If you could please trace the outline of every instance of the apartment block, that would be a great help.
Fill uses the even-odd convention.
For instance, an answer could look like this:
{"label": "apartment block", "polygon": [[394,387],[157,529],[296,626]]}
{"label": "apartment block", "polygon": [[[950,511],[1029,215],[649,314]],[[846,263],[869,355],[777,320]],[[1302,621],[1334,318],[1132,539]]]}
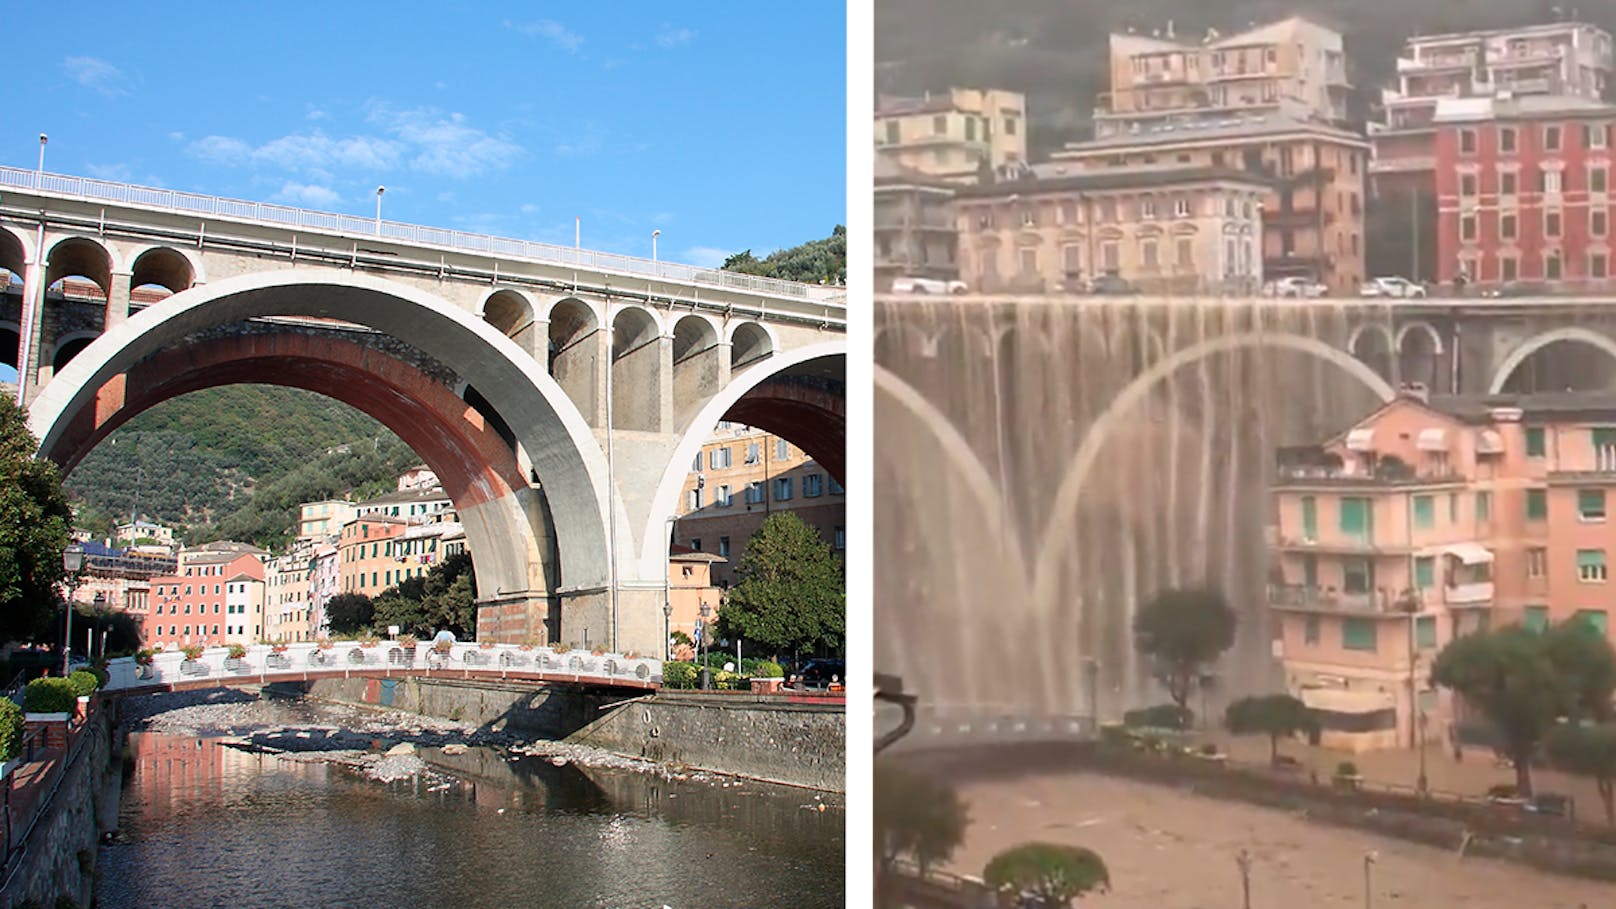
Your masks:
{"label": "apartment block", "polygon": [[313,639],[310,623],[311,573],[312,551],[295,549],[289,553],[269,560],[265,566],[264,639],[273,642],[299,642]]}
{"label": "apartment block", "polygon": [[321,501],[304,503],[300,507],[300,518],[298,540],[307,543],[320,543],[335,538],[340,532],[342,527],[355,516],[355,507],[353,503],[341,500],[325,500]]}
{"label": "apartment block", "polygon": [[962,280],[975,291],[1027,293],[1080,292],[1088,279],[1107,275],[1120,277],[1146,292],[1191,294],[1254,293],[1263,282],[1262,226],[1260,208],[1269,188],[1266,182],[1234,168],[1154,167],[1093,171],[1062,162],[1019,168],[1013,178],[958,189],[956,205]]}
{"label": "apartment block", "polygon": [[[150,578],[149,612],[140,636],[145,646],[171,649],[191,644],[214,645],[256,642],[262,636],[265,569],[260,550],[235,552],[217,547],[209,551],[181,551],[178,573]],[[243,544],[224,544],[239,547]]]}
{"label": "apartment block", "polygon": [[956,226],[951,208],[954,187],[946,181],[908,170],[886,159],[878,159],[875,164],[874,214],[875,288],[877,294],[890,291],[894,279],[907,276],[948,282],[958,277]]}
{"label": "apartment block", "polygon": [[409,525],[405,518],[373,512],[356,518],[343,527],[339,536],[337,564],[339,577],[339,593],[355,593],[373,597],[402,580],[406,567],[399,562],[394,551],[395,542],[403,537]]}
{"label": "apartment block", "polygon": [[876,103],[874,130],[876,158],[909,171],[957,182],[972,182],[982,173],[1012,161],[1026,161],[1026,98],[1019,93],[987,89],[952,88],[946,91],[915,97],[880,95]]}

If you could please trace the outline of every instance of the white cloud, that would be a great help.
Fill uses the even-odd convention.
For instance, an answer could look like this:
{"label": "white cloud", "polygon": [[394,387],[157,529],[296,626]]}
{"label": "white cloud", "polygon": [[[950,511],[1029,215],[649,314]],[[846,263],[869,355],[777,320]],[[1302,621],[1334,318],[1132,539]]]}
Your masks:
{"label": "white cloud", "polygon": [[524,203],[519,207],[519,211],[522,215],[527,216],[535,214],[539,211],[539,206],[532,203]]}
{"label": "white cloud", "polygon": [[512,29],[526,36],[546,40],[570,53],[576,54],[584,42],[583,37],[569,30],[560,23],[554,20],[546,19],[526,22],[514,23],[507,20],[504,24],[506,28]]}
{"label": "white cloud", "polygon": [[181,131],[172,131],[167,134],[168,138],[173,141],[182,141],[186,138],[186,134]]}
{"label": "white cloud", "polygon": [[129,166],[121,163],[103,165],[91,164],[86,165],[86,170],[90,176],[103,180],[128,183],[132,181],[132,172]]}
{"label": "white cloud", "polygon": [[341,195],[328,187],[291,181],[287,181],[275,196],[276,200],[303,206],[328,208],[336,206],[342,199]]}
{"label": "white cloud", "polygon": [[733,251],[704,246],[696,246],[685,249],[680,255],[683,262],[700,267],[709,268],[720,268],[729,256],[734,255]]}
{"label": "white cloud", "polygon": [[99,58],[84,56],[66,57],[63,64],[66,73],[82,86],[99,92],[110,97],[126,95],[128,92],[124,85],[127,80],[122,72],[115,66]]}
{"label": "white cloud", "polygon": [[673,48],[690,43],[695,37],[697,32],[688,28],[676,28],[665,23],[655,37],[655,43],[664,48]]}
{"label": "white cloud", "polygon": [[210,135],[194,142],[189,147],[190,153],[208,163],[235,166],[246,163],[251,159],[252,147],[240,139],[214,135]]}
{"label": "white cloud", "polygon": [[310,107],[307,114],[307,120],[315,121],[327,118],[328,114],[324,109]]}
{"label": "white cloud", "polygon": [[469,125],[463,115],[458,113],[443,114],[435,109],[421,108],[398,111],[384,105],[373,106],[369,119],[393,136],[409,150],[411,168],[424,173],[462,178],[509,166],[522,156],[524,148],[507,138],[493,135]]}

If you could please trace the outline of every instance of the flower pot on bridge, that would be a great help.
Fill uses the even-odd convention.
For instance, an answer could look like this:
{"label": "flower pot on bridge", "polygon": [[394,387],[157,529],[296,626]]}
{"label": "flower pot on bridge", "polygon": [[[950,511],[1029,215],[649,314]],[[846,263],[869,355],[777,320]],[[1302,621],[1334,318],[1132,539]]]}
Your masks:
{"label": "flower pot on bridge", "polygon": [[758,694],[776,694],[781,690],[783,679],[776,677],[759,677],[750,679],[751,692]]}

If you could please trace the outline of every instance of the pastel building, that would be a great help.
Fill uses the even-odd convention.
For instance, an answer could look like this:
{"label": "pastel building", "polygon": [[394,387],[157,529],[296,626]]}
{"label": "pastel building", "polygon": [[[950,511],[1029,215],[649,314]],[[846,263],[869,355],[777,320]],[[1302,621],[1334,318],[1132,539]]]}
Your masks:
{"label": "pastel building", "polygon": [[299,642],[313,639],[310,628],[311,558],[307,551],[295,551],[275,558],[266,563],[264,617],[264,639],[273,642]]}
{"label": "pastel building", "polygon": [[876,159],[913,172],[956,182],[972,182],[980,174],[1011,161],[1027,161],[1026,101],[1023,95],[1003,90],[958,88],[916,96],[881,95],[877,100],[874,125]]}
{"label": "pastel building", "polygon": [[303,503],[300,507],[299,541],[308,542],[324,542],[337,536],[345,524],[354,517],[355,511],[353,503],[341,500],[322,500],[322,501]]}
{"label": "pastel building", "polygon": [[721,556],[676,545],[670,549],[668,595],[667,634],[682,632],[694,641],[696,624],[700,621],[700,607],[705,604],[710,610],[709,621],[715,620],[722,603],[723,591],[715,586],[713,580],[713,567],[726,562]]}
{"label": "pastel building", "polygon": [[1278,626],[1276,645],[1290,689],[1320,713],[1323,744],[1353,749],[1408,746],[1445,737],[1452,723],[1463,721],[1463,706],[1433,686],[1428,677],[1435,654],[1453,637],[1515,622],[1537,630],[1564,621],[1583,621],[1610,637],[1609,616],[1616,604],[1606,565],[1616,542],[1606,503],[1616,482],[1616,416],[1565,395],[1443,400],[1435,408],[1415,392],[1405,394],[1318,447],[1284,453],[1274,491],[1276,512],[1269,602]]}
{"label": "pastel building", "polygon": [[409,526],[404,518],[378,513],[372,513],[354,519],[342,528],[338,544],[339,593],[358,593],[372,598],[403,578],[405,567],[395,557],[394,542],[403,536]]}
{"label": "pastel building", "polygon": [[217,550],[207,553],[181,553],[179,574],[154,576],[149,580],[148,613],[141,637],[146,646],[170,649],[190,644],[217,645],[228,643],[250,643],[261,633],[263,596],[264,563],[254,552],[233,553]]}
{"label": "pastel building", "polygon": [[315,546],[310,559],[310,601],[309,628],[312,638],[317,640],[328,636],[328,627],[325,604],[340,591],[339,548],[333,543],[322,543]]}

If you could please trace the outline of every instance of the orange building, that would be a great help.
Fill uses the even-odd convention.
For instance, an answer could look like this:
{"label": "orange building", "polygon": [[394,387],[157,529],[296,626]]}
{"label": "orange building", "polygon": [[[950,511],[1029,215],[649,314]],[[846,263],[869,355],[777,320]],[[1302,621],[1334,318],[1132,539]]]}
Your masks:
{"label": "orange building", "polygon": [[401,541],[409,526],[404,518],[374,513],[354,519],[343,526],[339,539],[339,593],[355,593],[373,597],[402,580],[407,569],[394,551],[395,541]]}
{"label": "orange building", "polygon": [[668,605],[672,607],[668,617],[668,635],[678,630],[694,640],[696,624],[700,621],[700,608],[704,603],[710,607],[709,621],[715,620],[721,604],[723,591],[713,585],[713,565],[724,563],[724,559],[710,553],[694,551],[687,547],[675,545],[671,547],[669,565]]}
{"label": "orange building", "polygon": [[1275,488],[1275,563],[1268,601],[1278,620],[1278,642],[1289,688],[1321,712],[1325,743],[1355,749],[1418,744],[1422,735],[1442,737],[1455,712],[1451,699],[1428,681],[1433,656],[1453,637],[1514,622],[1537,630],[1566,620],[1585,621],[1609,637],[1609,613],[1616,608],[1616,591],[1608,582],[1607,558],[1616,541],[1605,504],[1616,481],[1616,415],[1588,409],[1569,395],[1532,395],[1499,407],[1499,399],[1446,399],[1433,406],[1416,393],[1406,393],[1317,448],[1285,453]]}

